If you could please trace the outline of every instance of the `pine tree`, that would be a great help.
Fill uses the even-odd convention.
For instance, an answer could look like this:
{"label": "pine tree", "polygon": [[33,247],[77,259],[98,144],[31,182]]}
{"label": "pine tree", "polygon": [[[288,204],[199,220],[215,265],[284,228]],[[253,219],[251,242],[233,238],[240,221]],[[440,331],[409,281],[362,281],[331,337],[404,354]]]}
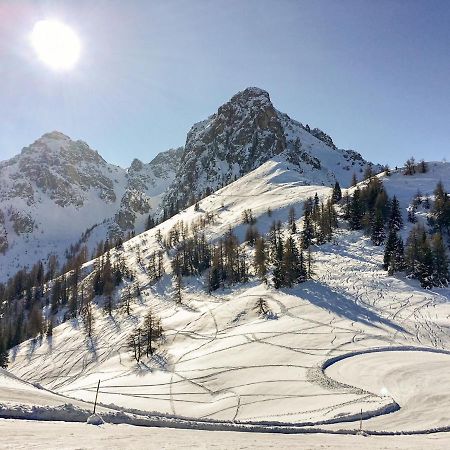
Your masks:
{"label": "pine tree", "polygon": [[254,225],[248,225],[247,230],[246,229],[245,241],[247,241],[250,246],[254,246],[256,241],[259,236],[259,233],[257,229]]}
{"label": "pine tree", "polygon": [[345,220],[349,220],[350,218],[350,209],[351,205],[350,200],[350,195],[349,197],[347,190],[346,193],[343,198],[344,205],[343,210],[343,217]]}
{"label": "pine tree", "polygon": [[147,220],[146,229],[147,230],[149,230],[155,227],[156,224],[155,221],[151,215],[149,215]]}
{"label": "pine tree", "polygon": [[426,173],[428,170],[428,166],[424,159],[421,159],[417,168],[419,173]]}
{"label": "pine tree", "polygon": [[417,220],[415,214],[416,209],[414,205],[411,205],[408,209],[408,214],[407,216],[408,222],[412,223],[416,223]]}
{"label": "pine tree", "polygon": [[313,274],[314,276],[313,263],[312,256],[310,247],[308,247],[307,252],[307,259],[306,263],[307,267],[307,279],[312,279]]}
{"label": "pine tree", "polygon": [[298,282],[300,277],[300,264],[298,251],[295,244],[293,237],[289,236],[285,241],[283,258],[282,263],[282,285],[289,287]]}
{"label": "pine tree", "polygon": [[353,172],[352,176],[351,185],[353,187],[354,187],[358,184],[358,180],[355,173]]}
{"label": "pine tree", "polygon": [[391,209],[389,221],[388,225],[389,229],[389,230],[393,230],[398,231],[403,227],[403,221],[400,209],[400,205],[395,195],[394,196],[391,203]]}
{"label": "pine tree", "polygon": [[297,230],[295,221],[296,219],[295,215],[295,211],[294,207],[292,207],[289,209],[288,222],[291,233],[295,234]]}
{"label": "pine tree", "polygon": [[131,313],[131,304],[132,296],[131,289],[130,285],[126,285],[126,286],[122,292],[121,298],[123,311],[128,315],[132,314]]}
{"label": "pine tree", "polygon": [[332,202],[335,203],[339,202],[342,198],[342,193],[341,188],[338,181],[337,180],[333,188],[332,197]]}
{"label": "pine tree", "polygon": [[414,157],[410,157],[405,163],[405,167],[404,174],[407,175],[414,175],[416,171],[416,168],[415,161]]}
{"label": "pine tree", "polygon": [[282,261],[276,260],[274,263],[274,268],[272,273],[273,275],[272,279],[275,289],[278,289],[283,286],[284,280],[283,272]]}
{"label": "pine tree", "polygon": [[9,363],[9,353],[7,349],[5,347],[3,341],[3,339],[1,339],[0,342],[0,368],[6,369]]}
{"label": "pine tree", "polygon": [[372,178],[374,175],[372,164],[369,163],[366,167],[363,176],[364,180],[368,180]]}
{"label": "pine tree", "polygon": [[283,286],[284,282],[283,264],[284,246],[279,233],[278,229],[278,236],[275,242],[275,246],[274,250],[272,254],[272,258],[274,267],[273,272],[273,283],[275,288],[278,289]]}
{"label": "pine tree", "polygon": [[261,297],[259,297],[255,305],[255,308],[259,315],[262,316],[266,315],[269,309],[266,301]]}
{"label": "pine tree", "polygon": [[174,280],[175,300],[177,304],[181,304],[182,302],[182,278],[180,273],[177,274],[175,274],[174,279]]}
{"label": "pine tree", "polygon": [[46,332],[46,336],[48,337],[52,337],[53,335],[53,317],[50,317],[47,323]]}
{"label": "pine tree", "polygon": [[160,338],[162,334],[162,329],[160,321],[151,310],[146,314],[144,321],[142,332],[142,337],[144,341],[145,345],[145,352],[147,357],[153,355],[155,349],[154,346],[154,342]]}
{"label": "pine tree", "polygon": [[255,268],[255,272],[259,279],[265,282],[267,281],[267,269],[266,260],[267,260],[265,240],[261,236],[256,240],[255,249],[254,264]]}
{"label": "pine tree", "polygon": [[419,271],[418,278],[421,283],[421,286],[428,289],[433,286],[433,271],[434,267],[433,254],[431,247],[430,242],[428,238],[425,233],[420,248],[420,254],[421,254],[419,266]]}
{"label": "pine tree", "polygon": [[442,181],[439,181],[434,191],[435,200],[432,208],[431,213],[430,222],[434,229],[438,231],[442,234],[450,235],[450,199],[449,195],[445,190]]}
{"label": "pine tree", "polygon": [[433,254],[429,240],[426,231],[422,225],[416,225],[411,231],[408,237],[405,260],[407,272],[414,278],[418,279],[420,282],[422,287],[429,288],[433,286],[433,277],[434,265]]}
{"label": "pine tree", "polygon": [[396,230],[390,230],[386,243],[383,262],[383,268],[391,274],[395,272],[400,271],[404,269],[404,252],[403,243],[402,239],[398,236]]}
{"label": "pine tree", "polygon": [[303,224],[303,228],[301,234],[302,249],[307,249],[312,243],[312,241],[314,237],[314,228],[312,220],[311,213],[306,213],[306,210],[305,213]]}
{"label": "pine tree", "polygon": [[377,246],[381,246],[385,239],[384,223],[383,218],[381,211],[378,208],[375,213],[375,215],[371,229],[371,239],[373,244]]}
{"label": "pine tree", "polygon": [[442,237],[441,233],[437,233],[432,237],[431,244],[433,255],[433,285],[440,287],[447,287],[450,279],[449,264],[449,258]]}
{"label": "pine tree", "polygon": [[361,200],[361,191],[358,187],[354,192],[353,196],[351,200],[350,209],[349,220],[350,230],[357,230],[361,229],[362,225],[362,219],[364,211],[363,206]]}

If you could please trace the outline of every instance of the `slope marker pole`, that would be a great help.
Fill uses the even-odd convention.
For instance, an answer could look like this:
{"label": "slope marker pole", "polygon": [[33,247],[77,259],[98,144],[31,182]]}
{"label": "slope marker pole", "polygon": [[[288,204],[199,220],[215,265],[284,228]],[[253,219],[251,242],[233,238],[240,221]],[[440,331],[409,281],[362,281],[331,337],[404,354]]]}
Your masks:
{"label": "slope marker pole", "polygon": [[100,385],[100,381],[99,379],[97,388],[96,393],[94,405],[93,413],[94,415],[96,411],[96,407],[98,395]]}

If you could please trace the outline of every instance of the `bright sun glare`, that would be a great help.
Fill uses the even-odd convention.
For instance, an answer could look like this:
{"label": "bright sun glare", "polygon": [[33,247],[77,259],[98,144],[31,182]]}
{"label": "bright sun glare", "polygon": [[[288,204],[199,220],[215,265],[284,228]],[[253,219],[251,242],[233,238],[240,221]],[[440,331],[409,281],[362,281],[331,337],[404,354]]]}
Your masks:
{"label": "bright sun glare", "polygon": [[53,20],[39,20],[34,27],[31,36],[31,41],[33,46],[36,51],[39,58],[50,67],[55,70],[68,70],[74,67],[79,58],[81,47],[79,38],[73,30],[63,23]]}

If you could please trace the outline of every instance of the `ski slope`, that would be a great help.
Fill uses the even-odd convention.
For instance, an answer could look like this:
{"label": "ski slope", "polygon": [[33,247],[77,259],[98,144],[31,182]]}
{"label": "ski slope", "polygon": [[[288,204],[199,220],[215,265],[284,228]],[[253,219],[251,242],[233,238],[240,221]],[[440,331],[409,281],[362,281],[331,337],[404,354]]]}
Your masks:
{"label": "ski slope", "polygon": [[[26,381],[40,384],[55,393],[87,402],[93,402],[98,379],[101,383],[99,400],[102,404],[140,417],[149,415],[147,424],[224,430],[275,431],[289,433],[320,431],[326,433],[356,433],[361,425],[366,434],[414,434],[450,430],[448,383],[443,375],[450,369],[450,289],[423,290],[417,281],[407,279],[401,274],[391,278],[381,268],[383,248],[373,246],[362,233],[339,229],[333,242],[314,248],[314,278],[291,289],[276,290],[255,280],[207,295],[201,278],[184,278],[183,305],[175,305],[169,272],[157,285],[149,286],[145,264],[137,264],[137,244],[144,262],[158,246],[156,235],[158,229],[165,234],[180,220],[190,223],[207,212],[214,214],[214,221],[204,230],[210,240],[218,239],[231,227],[242,240],[246,228],[241,219],[243,210],[252,208],[260,232],[266,233],[274,219],[286,222],[289,209],[293,205],[299,217],[304,200],[316,192],[321,196],[330,195],[331,188],[305,185],[299,173],[289,169],[285,162],[273,160],[200,202],[200,211],[189,208],[155,228],[125,243],[121,252],[135,272],[142,294],[132,305],[132,314],[127,316],[116,310],[108,318],[96,307],[93,339],[87,338],[79,319],[64,323],[55,328],[52,338],[25,342],[11,352],[10,372]],[[149,306],[161,317],[166,339],[154,357],[136,364],[126,346],[127,336],[142,319]],[[398,196],[405,214],[409,196],[402,191],[404,175],[394,174],[385,182]],[[406,180],[432,192],[437,179],[418,174]],[[271,311],[270,316],[260,316],[254,308],[260,296],[265,299]],[[449,181],[449,165],[434,166]],[[166,259],[166,273],[171,270]]]}

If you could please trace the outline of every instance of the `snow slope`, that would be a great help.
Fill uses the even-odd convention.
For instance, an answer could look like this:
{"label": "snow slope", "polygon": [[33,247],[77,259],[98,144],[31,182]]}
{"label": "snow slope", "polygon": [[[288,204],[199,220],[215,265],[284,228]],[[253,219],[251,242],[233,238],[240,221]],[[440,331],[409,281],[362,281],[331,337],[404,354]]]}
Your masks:
{"label": "snow slope", "polygon": [[[184,280],[183,305],[175,305],[169,273],[155,286],[149,286],[145,263],[151,252],[159,248],[156,237],[159,229],[164,236],[180,219],[188,224],[210,212],[214,218],[204,231],[211,240],[221,236],[231,226],[241,238],[246,230],[240,216],[245,209],[252,208],[260,232],[267,232],[273,219],[286,222],[289,208],[293,206],[300,217],[302,204],[309,195],[328,196],[331,188],[306,185],[302,174],[275,158],[200,202],[200,211],[189,208],[155,228],[125,243],[121,252],[135,272],[142,294],[133,304],[131,317],[115,310],[112,317],[104,316],[100,307],[95,310],[94,339],[86,338],[79,319],[64,323],[55,328],[52,340],[27,341],[12,351],[10,371],[28,382],[36,382],[57,393],[87,401],[93,401],[97,380],[101,379],[100,402],[134,413],[146,413],[169,418],[190,418],[199,426],[255,427],[259,430],[311,431],[311,427],[329,432],[358,430],[362,409],[363,429],[369,434],[422,433],[449,429],[447,385],[442,382],[442,373],[450,370],[450,289],[423,290],[418,283],[401,275],[390,277],[381,268],[383,249],[372,245],[361,233],[340,228],[333,242],[314,249],[314,279],[293,288],[277,290],[255,281],[206,294],[201,280],[194,277]],[[166,340],[154,357],[136,365],[126,347],[127,336],[142,319],[149,306],[161,317]],[[437,180],[428,174],[409,177],[394,173],[385,184],[399,196],[403,211],[407,208],[410,182],[431,193]],[[272,312],[271,319],[257,315],[254,306],[260,296],[266,300]],[[436,164],[433,170],[445,180],[450,180],[449,166]],[[137,263],[137,245],[145,264]]]}

